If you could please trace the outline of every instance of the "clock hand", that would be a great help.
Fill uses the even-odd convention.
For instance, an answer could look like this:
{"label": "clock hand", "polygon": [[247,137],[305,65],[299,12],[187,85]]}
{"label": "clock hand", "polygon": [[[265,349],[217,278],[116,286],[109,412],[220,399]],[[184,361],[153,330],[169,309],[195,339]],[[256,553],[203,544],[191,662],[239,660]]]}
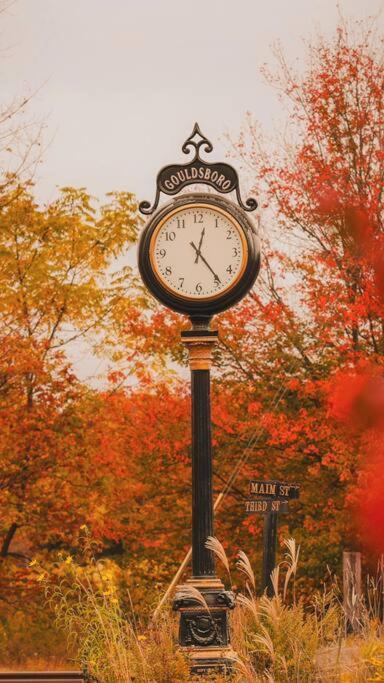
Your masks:
{"label": "clock hand", "polygon": [[197,251],[195,261],[195,263],[198,263],[199,256],[201,256],[201,248],[205,231],[205,227],[203,227]]}
{"label": "clock hand", "polygon": [[219,282],[220,283],[221,282],[220,279],[203,256],[198,250],[194,243],[192,242],[190,242],[190,244],[195,250],[198,255],[208,268],[214,276],[215,281]]}

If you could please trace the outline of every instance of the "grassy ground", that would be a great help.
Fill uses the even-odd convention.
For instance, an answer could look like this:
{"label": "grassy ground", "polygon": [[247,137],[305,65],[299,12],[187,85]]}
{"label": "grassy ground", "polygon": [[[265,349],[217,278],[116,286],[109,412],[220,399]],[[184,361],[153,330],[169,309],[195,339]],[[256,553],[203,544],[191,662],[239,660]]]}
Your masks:
{"label": "grassy ground", "polygon": [[[235,675],[228,679],[218,676],[211,681],[236,683],[366,683],[384,681],[384,636],[380,606],[381,586],[373,586],[374,598],[356,605],[355,635],[345,636],[346,620],[342,602],[335,588],[314,594],[310,603],[303,603],[296,594],[295,581],[298,564],[298,549],[291,538],[286,544],[285,561],[273,571],[272,577],[275,595],[271,598],[257,596],[253,571],[245,554],[240,552],[236,568],[244,575],[244,587],[237,595],[237,606],[232,616],[232,644],[238,655]],[[6,668],[43,670],[85,668],[101,683],[191,683],[188,661],[177,645],[177,618],[168,607],[153,621],[146,624],[139,621],[133,610],[129,611],[109,566],[92,559],[86,564],[78,565],[66,557],[53,574],[41,567],[35,568],[45,591],[47,603],[55,612],[57,625],[66,636],[75,656],[75,662],[32,658],[16,665],[7,662]],[[211,539],[211,546],[230,575],[229,566],[224,550],[216,539]]]}

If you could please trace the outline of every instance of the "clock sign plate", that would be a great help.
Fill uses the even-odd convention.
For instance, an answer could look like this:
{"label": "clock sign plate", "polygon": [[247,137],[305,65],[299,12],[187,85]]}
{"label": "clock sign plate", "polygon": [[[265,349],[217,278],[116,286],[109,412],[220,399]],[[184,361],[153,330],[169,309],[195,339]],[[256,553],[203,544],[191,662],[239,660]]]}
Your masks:
{"label": "clock sign plate", "polygon": [[196,122],[192,132],[181,148],[186,155],[194,149],[194,157],[189,163],[169,165],[160,170],[157,176],[155,201],[152,206],[148,201],[142,201],[138,207],[143,214],[152,214],[157,208],[161,192],[170,195],[175,195],[189,185],[198,183],[208,185],[218,192],[226,194],[235,191],[239,206],[246,211],[254,211],[257,207],[257,201],[253,198],[248,198],[244,203],[241,197],[237,171],[227,163],[209,163],[200,157],[200,147],[208,154],[213,150],[212,144],[201,132]]}

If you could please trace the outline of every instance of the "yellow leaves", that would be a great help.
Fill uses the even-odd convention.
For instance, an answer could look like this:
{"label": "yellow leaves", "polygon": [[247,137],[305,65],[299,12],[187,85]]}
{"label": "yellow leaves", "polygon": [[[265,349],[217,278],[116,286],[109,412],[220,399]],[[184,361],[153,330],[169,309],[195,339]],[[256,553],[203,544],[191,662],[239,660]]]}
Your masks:
{"label": "yellow leaves", "polygon": [[[119,294],[119,286],[114,286],[110,269],[117,258],[135,242],[140,221],[137,214],[137,203],[131,193],[110,193],[109,202],[98,209],[95,200],[83,188],[77,189],[65,187],[56,201],[43,210],[39,208],[26,188],[22,189],[17,199],[5,208],[1,215],[0,245],[3,267],[0,272],[0,312],[10,317],[18,327],[19,332],[29,333],[33,329],[34,338],[64,341],[64,327],[80,325],[87,328],[97,326],[104,318],[115,291]],[[128,275],[124,286],[129,286]]]}

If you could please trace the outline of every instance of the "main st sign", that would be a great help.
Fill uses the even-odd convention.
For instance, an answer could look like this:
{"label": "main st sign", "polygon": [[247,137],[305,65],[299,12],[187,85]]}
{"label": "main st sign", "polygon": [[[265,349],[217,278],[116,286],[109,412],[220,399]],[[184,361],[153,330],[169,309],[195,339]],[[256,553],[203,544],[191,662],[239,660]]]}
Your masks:
{"label": "main st sign", "polygon": [[[253,197],[242,202],[237,172],[230,165],[223,163],[210,163],[201,158],[200,151],[212,152],[212,145],[196,125],[182,147],[184,154],[194,153],[188,163],[167,165],[158,173],[154,204],[144,201],[139,206],[141,213],[151,216],[142,233],[139,245],[139,267],[142,279],[149,290],[160,303],[190,319],[191,329],[181,332],[181,339],[188,350],[191,375],[192,427],[192,576],[186,583],[202,594],[208,609],[184,589],[176,592],[173,605],[180,613],[179,643],[190,655],[192,673],[203,673],[213,670],[229,670],[233,664],[234,653],[230,646],[228,611],[234,607],[234,596],[216,576],[214,554],[205,545],[208,538],[214,535],[213,524],[210,371],[212,363],[212,352],[218,341],[218,332],[210,327],[212,316],[238,303],[253,286],[260,268],[260,247],[254,224],[248,214],[258,207]],[[158,208],[161,193],[173,196],[189,185],[198,183],[210,186],[215,192],[181,194],[170,202]],[[235,192],[237,203],[223,197],[230,192]]]}

